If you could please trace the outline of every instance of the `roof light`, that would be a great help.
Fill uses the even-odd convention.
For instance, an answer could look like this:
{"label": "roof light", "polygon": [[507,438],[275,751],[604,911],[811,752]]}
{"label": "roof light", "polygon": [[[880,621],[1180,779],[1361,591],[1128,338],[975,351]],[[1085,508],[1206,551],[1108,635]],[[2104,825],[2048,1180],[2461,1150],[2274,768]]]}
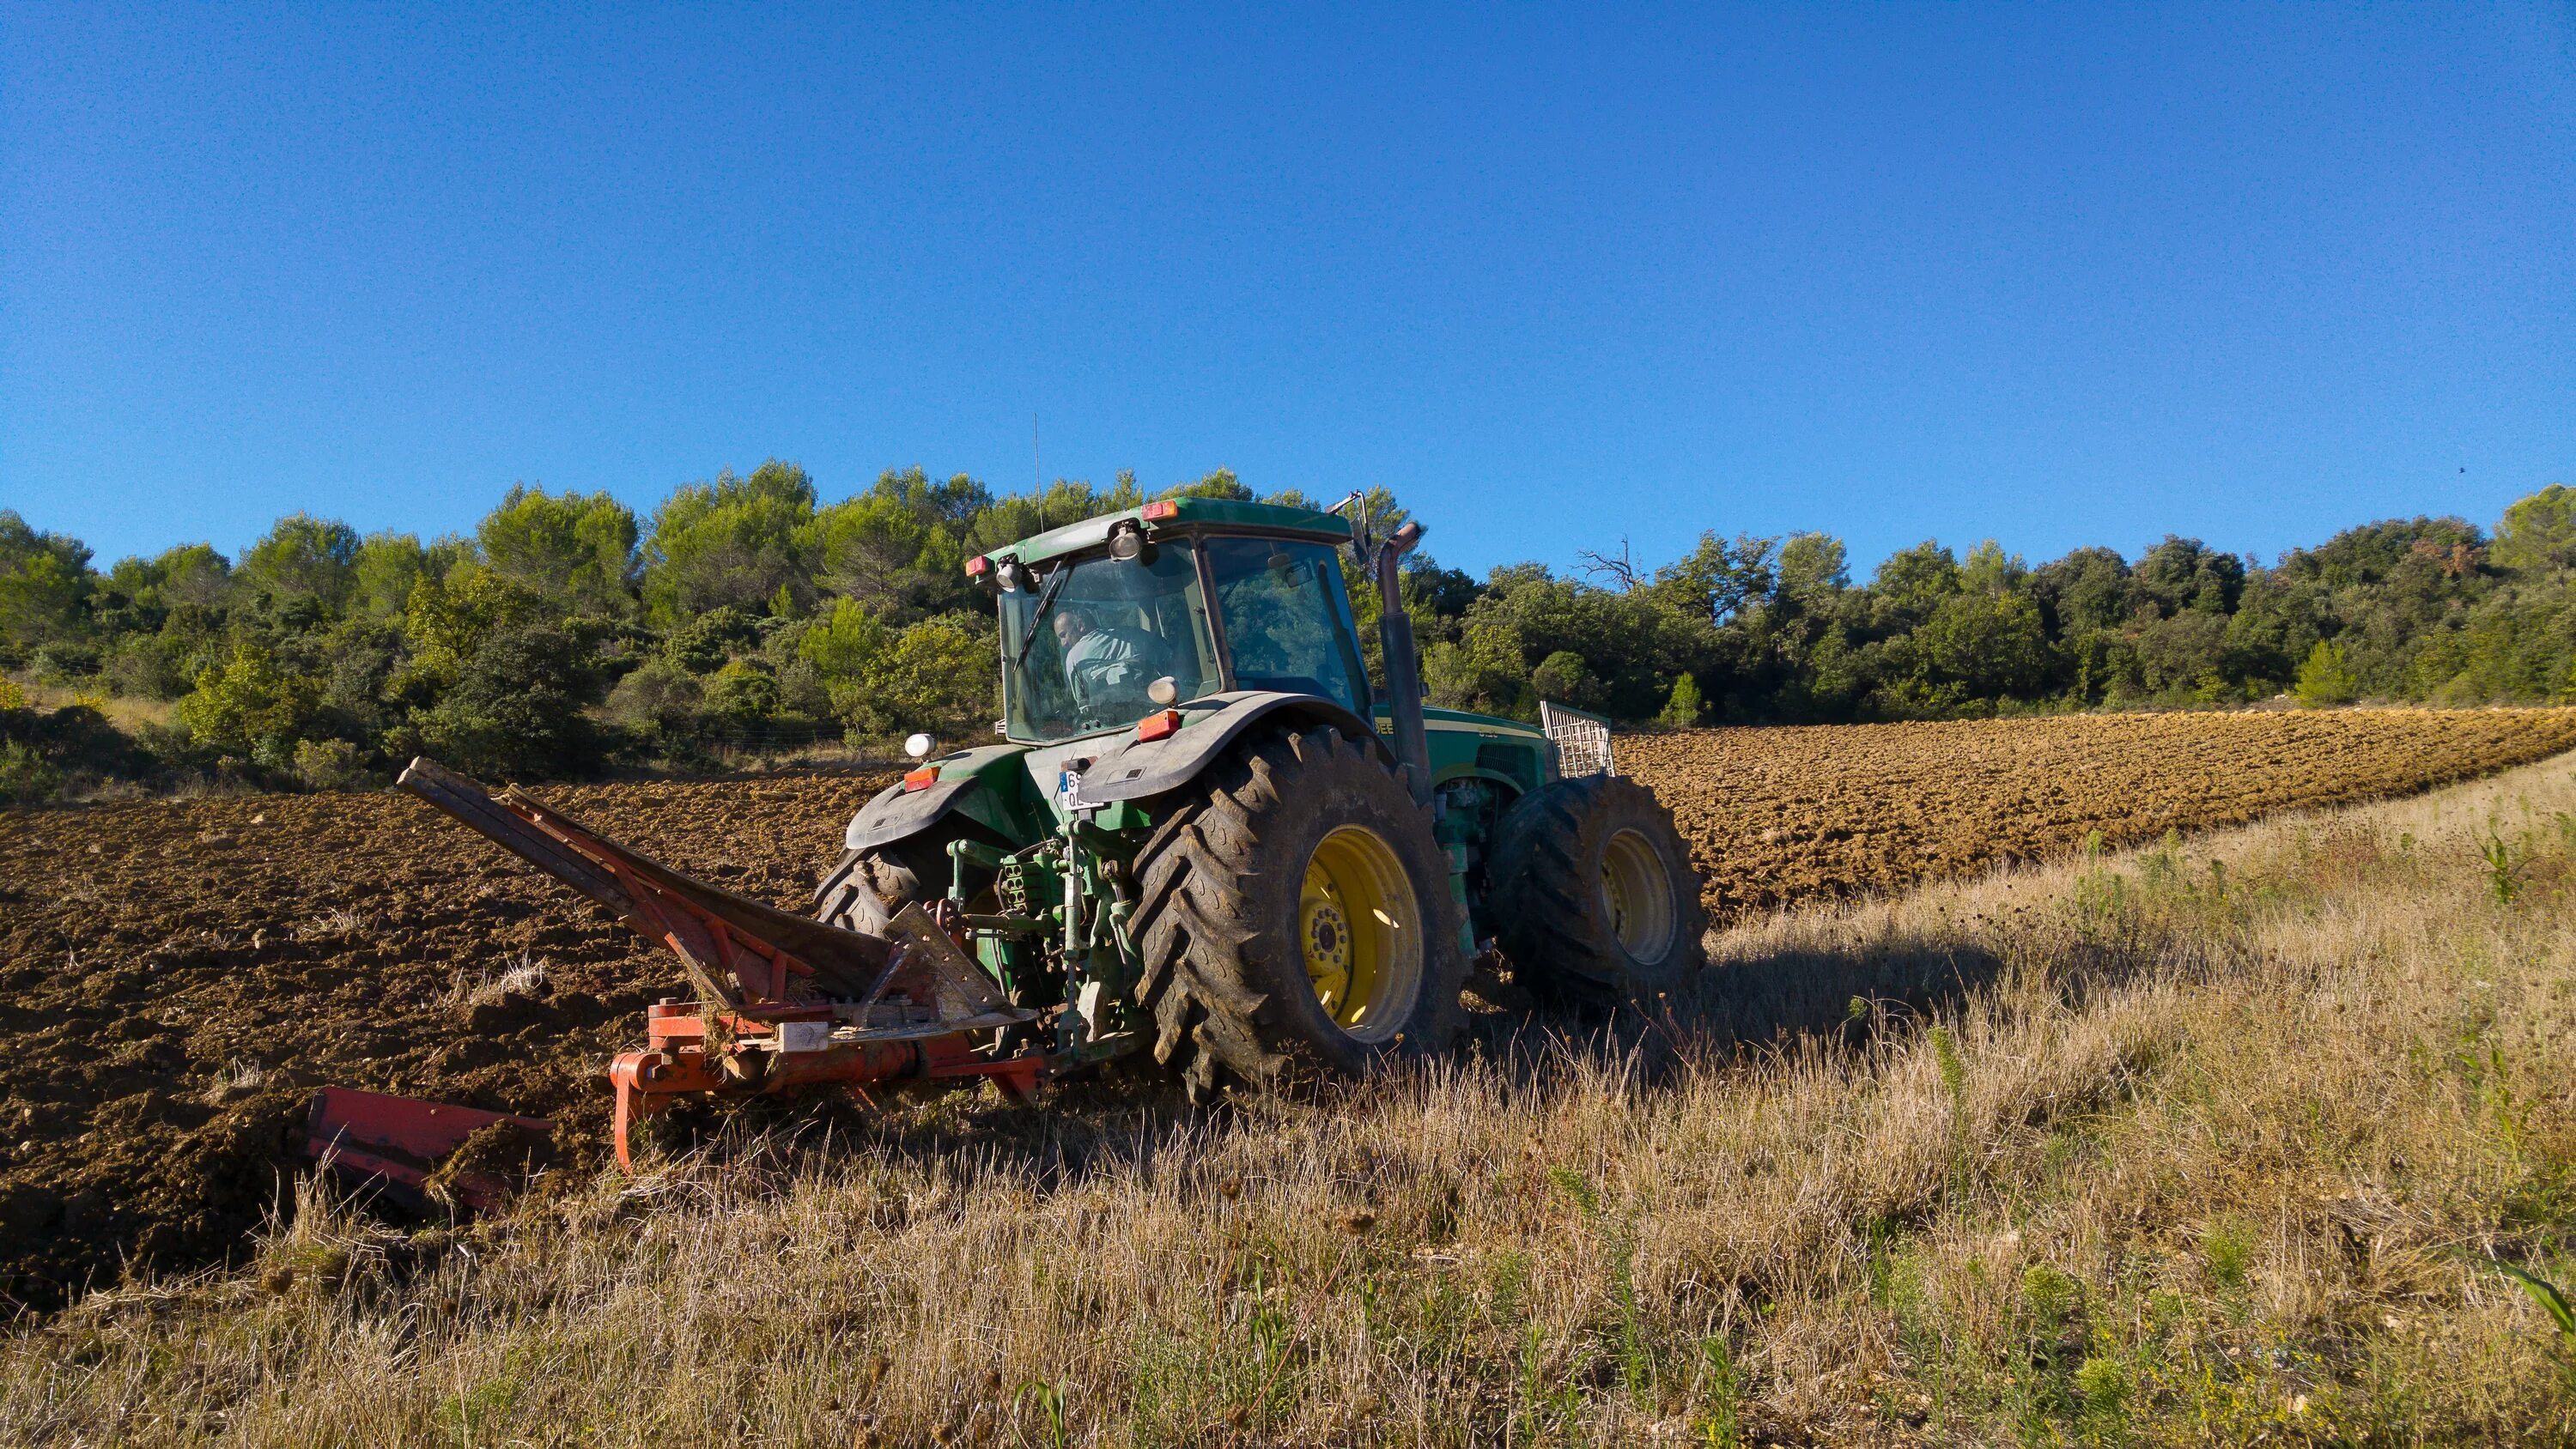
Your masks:
{"label": "roof light", "polygon": [[963,568],[970,579],[980,579],[991,569],[991,560],[985,556],[980,555],[967,559]]}
{"label": "roof light", "polygon": [[1178,731],[1183,721],[1183,714],[1177,709],[1165,709],[1147,717],[1137,726],[1136,737],[1140,742],[1153,742],[1167,738]]}
{"label": "roof light", "polygon": [[1167,520],[1177,516],[1178,508],[1177,501],[1167,499],[1147,503],[1143,508],[1140,515],[1142,519],[1149,522]]}

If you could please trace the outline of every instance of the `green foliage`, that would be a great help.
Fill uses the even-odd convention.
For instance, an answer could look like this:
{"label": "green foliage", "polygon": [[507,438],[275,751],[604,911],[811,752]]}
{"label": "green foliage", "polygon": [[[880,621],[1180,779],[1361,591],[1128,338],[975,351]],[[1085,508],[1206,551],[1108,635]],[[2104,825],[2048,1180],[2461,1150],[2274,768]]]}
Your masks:
{"label": "green foliage", "polygon": [[761,611],[782,588],[798,599],[812,596],[817,492],[803,467],[773,459],[741,478],[726,469],[713,482],[686,485],[675,492],[656,512],[642,555],[643,597],[656,623],[669,627],[694,614],[729,605]]}
{"label": "green foliage", "polygon": [[24,742],[12,739],[0,742],[0,798],[17,805],[39,804],[52,799],[62,786],[62,776],[36,748]]}
{"label": "green foliage", "polygon": [[341,740],[305,740],[297,743],[292,754],[294,772],[307,788],[315,790],[344,790],[358,788],[368,782],[368,773],[357,745]]}
{"label": "green foliage", "polygon": [[475,533],[485,561],[496,575],[590,612],[617,612],[630,604],[639,526],[632,511],[606,493],[549,495],[541,489],[515,484],[498,507],[481,521]]}
{"label": "green foliage", "polygon": [[13,657],[44,642],[78,632],[83,609],[96,579],[87,567],[91,550],[68,536],[34,531],[14,510],[0,509],[0,665],[15,662]]}
{"label": "green foliage", "polygon": [[1657,722],[1670,727],[1685,728],[1698,724],[1704,711],[1703,697],[1694,677],[1685,672],[1676,681],[1664,707],[1657,717]]}
{"label": "green foliage", "polygon": [[2529,572],[2576,568],[2576,489],[2554,483],[2508,508],[2495,533],[2493,560],[2498,567]]}
{"label": "green foliage", "polygon": [[2491,1266],[2519,1286],[2545,1314],[2565,1347],[2576,1351],[2576,1308],[2572,1308],[2565,1294],[2553,1283],[2509,1262],[2493,1258]]}
{"label": "green foliage", "polygon": [[2320,639],[2312,648],[2299,670],[2294,693],[2301,705],[2313,708],[2352,702],[2360,696],[2359,680],[2347,663],[2343,649],[2336,641]]}
{"label": "green foliage", "polygon": [[177,704],[178,717],[198,743],[214,750],[249,755],[280,767],[289,762],[301,731],[315,719],[321,691],[316,681],[282,668],[273,652],[252,642],[235,644],[229,660],[200,674],[192,691]]}
{"label": "green foliage", "polygon": [[855,677],[831,690],[834,708],[854,732],[865,736],[894,737],[918,730],[952,742],[988,734],[998,710],[995,625],[979,615],[947,613],[901,629],[859,666]]}
{"label": "green foliage", "polygon": [[281,602],[300,600],[316,603],[326,610],[336,609],[346,601],[357,580],[356,566],[361,550],[360,538],[347,524],[299,513],[280,520],[243,555],[235,571],[240,582]]}
{"label": "green foliage", "polygon": [[604,742],[586,709],[599,698],[597,670],[578,635],[549,622],[499,624],[479,634],[455,659],[450,683],[432,707],[416,712],[412,722],[428,752],[464,771],[514,779],[578,777],[594,771],[604,755]]}
{"label": "green foliage", "polygon": [[2213,1280],[2223,1289],[2234,1290],[2244,1285],[2260,1245],[2254,1226],[2242,1218],[2230,1215],[2219,1218],[2204,1227],[2202,1239],[2203,1256]]}
{"label": "green foliage", "polygon": [[[200,768],[247,756],[278,776],[299,771],[298,744],[343,741],[376,773],[413,748],[462,749],[513,774],[593,771],[620,751],[686,764],[720,741],[790,741],[834,720],[864,740],[926,728],[949,739],[980,736],[993,714],[992,602],[968,585],[963,562],[990,548],[1145,501],[1134,474],[999,497],[974,478],[889,469],[855,495],[826,504],[802,467],[777,460],[675,490],[644,524],[615,498],[513,487],[467,536],[367,535],[302,513],[282,520],[234,561],[200,543],[94,570],[86,547],[0,509],[0,667],[70,688],[184,702],[185,738],[154,745],[161,767]],[[1543,698],[1626,720],[1670,724],[1956,717],[2050,708],[2219,705],[2290,693],[2309,706],[2373,697],[2461,704],[2576,700],[2576,493],[2556,484],[2512,505],[2490,538],[2457,517],[2375,521],[2263,565],[2172,535],[2131,559],[2087,547],[2035,567],[1990,539],[1960,554],[1934,540],[1895,553],[1858,586],[1839,538],[1702,532],[1686,554],[1657,566],[1592,553],[1578,578],[1525,562],[1474,578],[1416,552],[1400,582],[1433,702],[1530,720]],[[1365,665],[1382,685],[1376,580],[1345,570]],[[1253,499],[1252,486],[1223,468],[1163,490],[1163,496]],[[2121,919],[2120,881],[2101,879],[2090,919],[2107,928]],[[1387,488],[1363,494],[1381,531],[1407,517]],[[1337,491],[1272,493],[1271,501],[1311,507]]]}

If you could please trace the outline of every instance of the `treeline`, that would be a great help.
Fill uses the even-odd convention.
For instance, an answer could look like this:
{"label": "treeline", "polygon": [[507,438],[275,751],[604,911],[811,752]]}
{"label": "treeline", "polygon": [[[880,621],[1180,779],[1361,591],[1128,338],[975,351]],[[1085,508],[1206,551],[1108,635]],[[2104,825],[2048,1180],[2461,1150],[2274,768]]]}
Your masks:
{"label": "treeline", "polygon": [[[678,489],[644,520],[615,498],[514,487],[470,534],[424,541],[297,514],[232,559],[203,543],[98,569],[85,545],[0,511],[0,794],[36,798],[86,776],[169,780],[204,775],[327,788],[379,780],[415,752],[503,778],[563,778],[622,768],[701,769],[737,753],[832,740],[879,741],[920,727],[954,741],[985,734],[997,708],[993,609],[963,575],[965,558],[1032,533],[1145,501],[1133,476],[1000,497],[974,479],[889,470],[864,492],[828,505],[801,466],[777,461]],[[2576,493],[2556,484],[2514,505],[2491,534],[2455,517],[2372,523],[2267,565],[2170,536],[2135,560],[2095,547],[2034,567],[1988,542],[1961,556],[1933,542],[1897,553],[1856,585],[1839,539],[1705,535],[1690,555],[1654,567],[1593,554],[1570,576],[1525,563],[1475,578],[1418,556],[1404,583],[1435,702],[1528,717],[1542,696],[1636,722],[1848,721],[2053,709],[2234,704],[2287,693],[2314,705],[2372,697],[2453,702],[2576,700]],[[1165,493],[1256,496],[1224,470]],[[1355,606],[1373,622],[1378,600],[1361,584]]]}

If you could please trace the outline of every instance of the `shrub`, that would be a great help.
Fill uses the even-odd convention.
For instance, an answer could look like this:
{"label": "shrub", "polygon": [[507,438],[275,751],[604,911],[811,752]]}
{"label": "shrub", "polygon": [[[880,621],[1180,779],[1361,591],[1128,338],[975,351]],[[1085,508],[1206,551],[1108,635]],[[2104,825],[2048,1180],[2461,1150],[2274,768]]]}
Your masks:
{"label": "shrub", "polygon": [[967,738],[984,731],[993,717],[997,675],[991,622],[972,615],[948,613],[905,628],[864,664],[857,681],[833,690],[836,711],[860,734],[884,736],[919,730],[944,738]]}
{"label": "shrub", "polygon": [[1582,656],[1571,651],[1561,650],[1550,654],[1530,673],[1531,686],[1541,699],[1558,702],[1587,710],[1598,708],[1600,690],[1597,681]]}
{"label": "shrub", "polygon": [[20,805],[41,803],[53,798],[61,789],[62,777],[38,751],[19,741],[0,742],[0,796]]}
{"label": "shrub", "polygon": [[369,777],[357,745],[341,740],[299,741],[292,752],[294,773],[308,788],[316,790],[343,790],[359,788],[368,783]]}
{"label": "shrub", "polygon": [[707,684],[706,693],[708,708],[731,725],[751,725],[772,718],[779,712],[780,693],[776,679],[766,671],[744,662],[738,661],[724,665]]}
{"label": "shrub", "polygon": [[604,743],[585,711],[596,690],[596,666],[570,632],[549,623],[500,630],[486,639],[460,665],[454,684],[434,708],[415,718],[425,744],[442,759],[465,771],[514,778],[578,777],[597,768]]}
{"label": "shrub", "polygon": [[2318,640],[2300,668],[2293,693],[2302,706],[2311,708],[2350,703],[2359,697],[2359,682],[2340,645],[2330,640]]}
{"label": "shrub", "polygon": [[72,641],[55,641],[39,648],[32,654],[31,665],[38,678],[46,682],[59,684],[87,678],[96,674],[100,664],[99,650],[89,644]]}
{"label": "shrub", "polygon": [[1687,728],[1697,725],[1704,710],[1704,701],[1697,682],[1692,675],[1685,673],[1678,678],[1665,705],[1657,717],[1657,722],[1672,727]]}
{"label": "shrub", "polygon": [[208,669],[197,678],[195,689],[178,703],[178,716],[200,743],[216,749],[256,753],[266,744],[276,766],[289,765],[294,741],[316,711],[320,691],[314,682],[281,668],[270,651],[251,643],[240,643],[222,667]]}

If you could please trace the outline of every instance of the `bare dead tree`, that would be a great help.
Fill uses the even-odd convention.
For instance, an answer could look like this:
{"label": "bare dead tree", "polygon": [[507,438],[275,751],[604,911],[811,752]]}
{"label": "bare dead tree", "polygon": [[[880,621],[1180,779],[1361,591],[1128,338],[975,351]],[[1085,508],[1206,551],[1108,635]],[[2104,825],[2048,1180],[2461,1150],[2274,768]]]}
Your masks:
{"label": "bare dead tree", "polygon": [[1597,581],[1608,579],[1622,592],[1633,592],[1644,582],[1635,566],[1627,536],[1623,535],[1619,554],[1615,557],[1589,550],[1577,551],[1578,570]]}

